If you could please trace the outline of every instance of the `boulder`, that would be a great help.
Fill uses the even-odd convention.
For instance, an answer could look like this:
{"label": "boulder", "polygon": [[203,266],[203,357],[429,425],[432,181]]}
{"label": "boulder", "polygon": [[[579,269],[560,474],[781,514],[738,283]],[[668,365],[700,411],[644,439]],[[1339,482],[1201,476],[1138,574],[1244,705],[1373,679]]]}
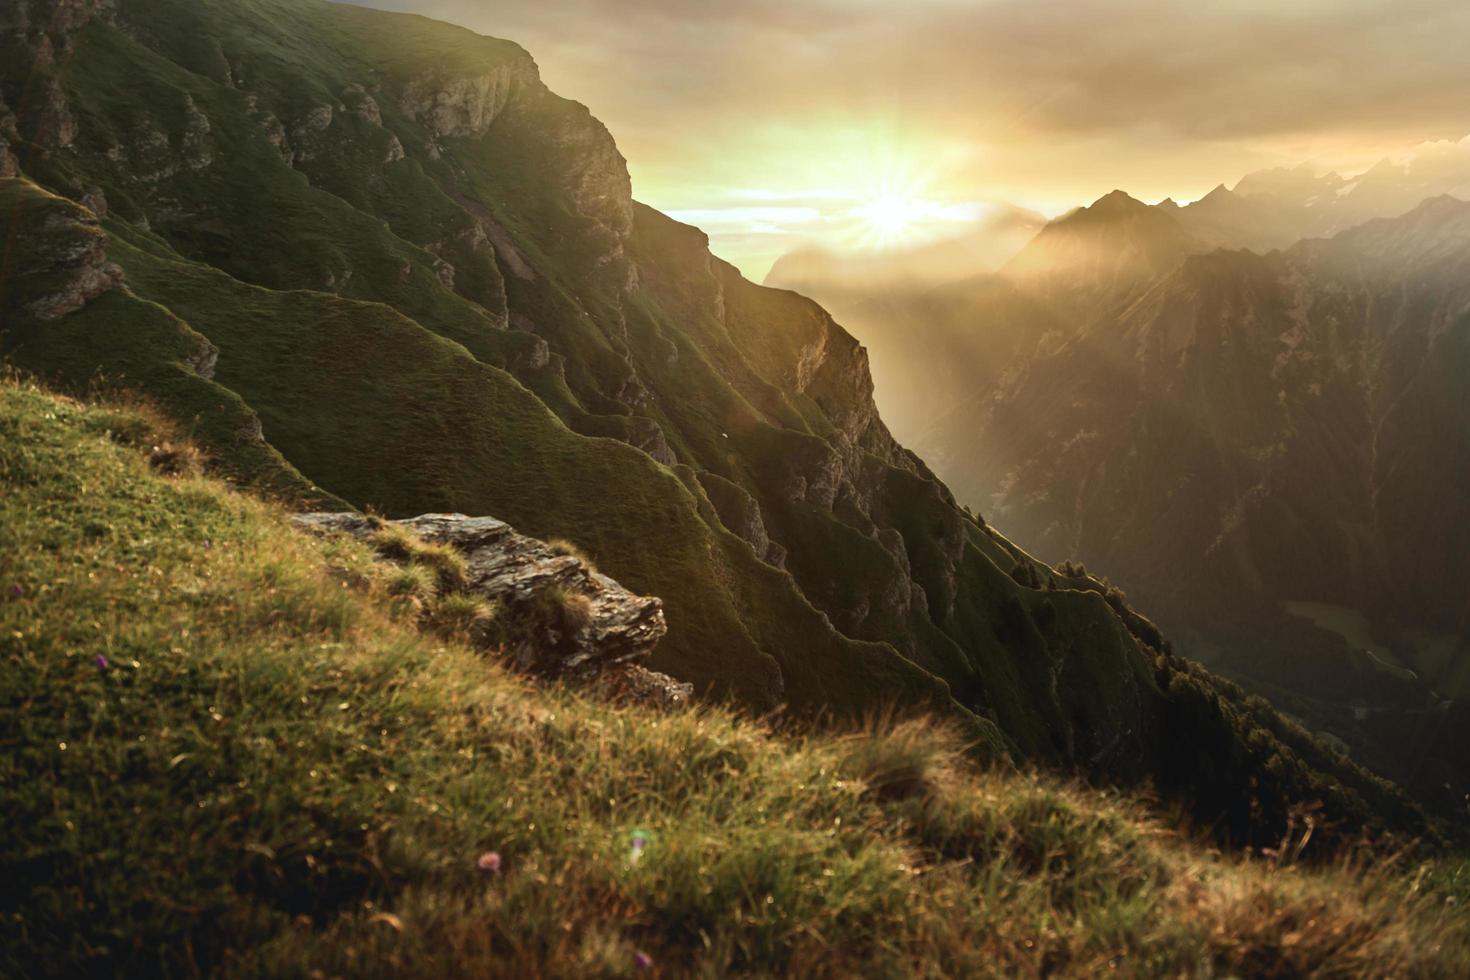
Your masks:
{"label": "boulder", "polygon": [[[499,604],[506,621],[515,625],[504,652],[515,666],[534,674],[588,683],[611,697],[669,707],[686,703],[693,687],[640,666],[667,631],[661,599],[633,594],[579,556],[562,553],[544,542],[518,533],[501,520],[457,514],[427,514],[403,520],[384,522],[355,513],[311,513],[294,516],[296,525],[316,533],[344,533],[362,539],[370,538],[384,523],[407,529],[426,542],[449,545],[464,556],[467,572],[466,591]],[[548,595],[556,602],[575,602],[586,614],[575,616],[545,615]]]}

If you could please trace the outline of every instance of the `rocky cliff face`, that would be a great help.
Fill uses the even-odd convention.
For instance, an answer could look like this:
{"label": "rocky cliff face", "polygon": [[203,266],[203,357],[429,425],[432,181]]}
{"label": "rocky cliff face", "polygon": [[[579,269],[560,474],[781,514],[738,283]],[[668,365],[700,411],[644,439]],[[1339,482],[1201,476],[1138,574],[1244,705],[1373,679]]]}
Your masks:
{"label": "rocky cliff face", "polygon": [[[266,448],[337,500],[394,514],[452,511],[495,515],[536,537],[571,537],[629,589],[663,599],[669,631],[648,662],[706,695],[735,697],[756,708],[854,717],[884,704],[946,712],[968,727],[982,753],[1032,760],[1105,780],[1150,780],[1227,822],[1239,837],[1279,831],[1288,806],[1328,771],[1342,788],[1333,805],[1366,820],[1368,811],[1409,813],[1391,790],[1322,753],[1307,737],[1267,715],[1248,753],[1241,694],[1170,655],[1159,634],[1085,577],[1061,579],[956,505],[947,488],[892,437],[874,407],[866,350],[811,301],[749,283],[710,254],[703,234],[633,203],[622,157],[586,109],[548,93],[522,49],[450,27],[348,6],[261,0],[236,5],[127,0],[112,20],[92,19],[66,65],[40,64],[34,42],[0,76],[6,102],[38,77],[62,93],[76,136],[62,145],[20,118],[20,159],[28,177],[76,201],[96,190],[108,201],[109,256],[127,271],[128,287],[53,322],[27,315],[5,338],[12,355],[49,373],[126,369],[197,427],[225,466],[298,493]],[[179,365],[212,347],[211,379]],[[247,409],[261,438],[241,442],[234,427]],[[1175,737],[1182,723],[1209,734],[1181,749]],[[1292,761],[1266,772],[1269,754]],[[1206,795],[1198,772],[1214,772]]]}
{"label": "rocky cliff face", "polygon": [[123,282],[122,269],[107,258],[105,237],[97,217],[83,206],[48,193],[19,177],[3,194],[4,213],[0,215],[0,228],[11,256],[5,281],[0,284],[0,306],[48,322],[82,309],[92,300]]}

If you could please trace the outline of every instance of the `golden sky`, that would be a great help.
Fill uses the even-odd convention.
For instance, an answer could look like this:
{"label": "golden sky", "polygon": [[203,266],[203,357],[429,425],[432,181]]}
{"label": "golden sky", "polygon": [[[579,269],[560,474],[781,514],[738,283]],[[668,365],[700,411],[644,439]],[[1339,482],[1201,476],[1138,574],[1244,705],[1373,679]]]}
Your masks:
{"label": "golden sky", "polygon": [[1470,0],[728,0],[366,0],[375,6],[416,12],[518,42],[532,53],[553,91],[585,103],[611,129],[629,163],[638,199],[709,231],[714,250],[758,281],[778,255],[801,243],[870,248],[959,231],[996,201],[1007,201],[1051,215],[1120,187],[1142,199],[1193,199],[1256,168],[1311,161],[1351,171],[1425,141],[1461,138],[1470,132]]}

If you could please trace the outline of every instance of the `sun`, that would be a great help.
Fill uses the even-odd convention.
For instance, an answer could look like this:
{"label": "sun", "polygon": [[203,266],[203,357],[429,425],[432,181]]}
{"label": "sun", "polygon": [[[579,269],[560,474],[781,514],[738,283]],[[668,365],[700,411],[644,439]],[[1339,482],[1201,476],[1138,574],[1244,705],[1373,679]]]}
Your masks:
{"label": "sun", "polygon": [[853,212],[863,219],[873,240],[880,246],[899,244],[913,236],[916,224],[926,213],[924,202],[893,194],[884,194],[870,199]]}

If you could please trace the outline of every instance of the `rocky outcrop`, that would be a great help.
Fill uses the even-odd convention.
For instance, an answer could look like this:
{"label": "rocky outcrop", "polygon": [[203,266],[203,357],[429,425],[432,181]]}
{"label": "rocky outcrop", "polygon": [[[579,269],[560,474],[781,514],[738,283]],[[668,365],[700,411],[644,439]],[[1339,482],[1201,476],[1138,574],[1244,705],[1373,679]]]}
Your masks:
{"label": "rocky outcrop", "polygon": [[[464,556],[467,570],[466,591],[497,603],[514,628],[504,635],[507,657],[518,668],[537,675],[590,683],[608,696],[666,707],[684,704],[692,694],[692,687],[641,666],[667,631],[661,599],[633,594],[577,555],[561,553],[545,543],[518,533],[505,523],[489,517],[471,517],[460,514],[427,514],[389,524],[407,529],[426,542],[449,545]],[[338,532],[367,540],[379,530],[383,522],[353,513],[314,513],[294,516],[296,525],[317,533]],[[581,612],[566,614],[554,607],[580,606]]]}
{"label": "rocky outcrop", "polygon": [[472,137],[484,135],[515,97],[529,87],[540,87],[540,79],[536,66],[529,56],[521,55],[484,69],[472,75],[457,75],[438,70],[422,73],[407,82],[399,98],[400,107],[412,118],[438,137]]}
{"label": "rocky outcrop", "polygon": [[75,203],[52,195],[19,177],[9,192],[11,205],[0,226],[6,239],[15,244],[15,263],[4,284],[4,307],[48,322],[82,308],[98,296],[123,283],[123,271],[108,259],[106,251],[107,239],[95,215]]}
{"label": "rocky outcrop", "polygon": [[437,139],[484,139],[502,120],[510,131],[530,132],[550,145],[547,158],[557,161],[559,186],[569,195],[572,208],[591,223],[599,240],[591,269],[625,293],[637,285],[636,267],[626,259],[625,246],[634,224],[631,181],[625,161],[609,131],[583,105],[555,96],[543,84],[534,61],[520,49],[467,72],[443,68],[417,74],[405,83],[399,95],[399,108]]}
{"label": "rocky outcrop", "polygon": [[[54,150],[71,146],[80,132],[60,81],[54,73],[57,65],[66,62],[75,53],[75,35],[95,19],[112,20],[115,15],[115,0],[10,0],[0,6],[0,59],[17,62],[28,67],[18,75],[27,79],[24,99],[15,100],[21,133],[39,149]],[[0,177],[13,176],[16,169],[4,130],[6,111],[0,102]],[[13,128],[8,141],[15,142]]]}
{"label": "rocky outcrop", "polygon": [[778,567],[784,564],[786,553],[785,548],[771,539],[763,519],[758,501],[745,489],[732,481],[707,471],[701,471],[697,475],[701,485],[713,505],[720,520],[727,528],[750,544],[755,553],[765,561]]}
{"label": "rocky outcrop", "polygon": [[94,217],[55,215],[44,222],[42,230],[46,250],[33,258],[50,263],[44,271],[52,282],[47,290],[26,305],[26,311],[43,320],[52,320],[82,308],[98,296],[123,282],[122,270],[106,258],[106,239]]}

